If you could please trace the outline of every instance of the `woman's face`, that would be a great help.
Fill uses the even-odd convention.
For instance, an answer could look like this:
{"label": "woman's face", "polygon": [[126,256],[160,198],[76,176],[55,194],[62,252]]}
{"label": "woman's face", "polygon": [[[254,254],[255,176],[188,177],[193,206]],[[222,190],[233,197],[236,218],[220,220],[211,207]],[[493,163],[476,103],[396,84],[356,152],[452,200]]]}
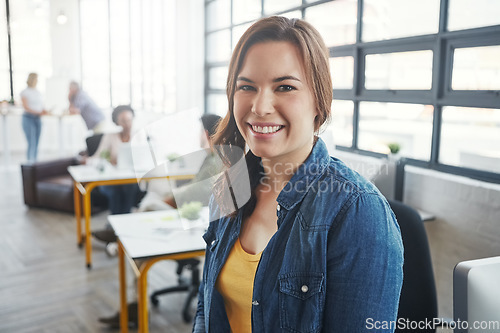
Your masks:
{"label": "woman's face", "polygon": [[253,45],[248,51],[245,58],[240,72],[237,77],[234,98],[234,114],[237,126],[250,149],[256,156],[288,162],[303,162],[307,157],[312,149],[314,134],[314,120],[316,113],[314,96],[306,77],[302,59],[298,49],[290,42],[265,42]]}
{"label": "woman's face", "polygon": [[130,132],[131,128],[132,128],[134,115],[131,111],[126,110],[118,114],[117,119],[117,124],[122,127],[123,131],[126,132]]}

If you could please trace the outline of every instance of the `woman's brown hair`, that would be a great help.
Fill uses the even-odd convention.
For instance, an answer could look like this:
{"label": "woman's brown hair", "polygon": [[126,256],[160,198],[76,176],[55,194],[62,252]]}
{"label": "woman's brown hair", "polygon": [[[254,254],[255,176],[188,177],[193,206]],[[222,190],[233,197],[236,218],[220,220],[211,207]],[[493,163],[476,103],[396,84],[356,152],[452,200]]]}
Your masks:
{"label": "woman's brown hair", "polygon": [[228,166],[232,164],[231,157],[231,148],[235,146],[245,150],[245,142],[237,127],[234,115],[234,96],[236,88],[236,81],[246,55],[251,46],[260,43],[272,41],[282,41],[289,42],[296,46],[301,54],[306,75],[314,96],[317,112],[315,120],[315,130],[319,130],[322,125],[329,120],[331,114],[332,86],[329,68],[328,51],[321,36],[315,28],[305,21],[298,19],[290,19],[283,17],[273,16],[258,20],[242,35],[233,52],[229,66],[226,90],[229,108],[226,116],[222,119],[214,136],[214,144],[224,147],[219,153],[224,161]]}

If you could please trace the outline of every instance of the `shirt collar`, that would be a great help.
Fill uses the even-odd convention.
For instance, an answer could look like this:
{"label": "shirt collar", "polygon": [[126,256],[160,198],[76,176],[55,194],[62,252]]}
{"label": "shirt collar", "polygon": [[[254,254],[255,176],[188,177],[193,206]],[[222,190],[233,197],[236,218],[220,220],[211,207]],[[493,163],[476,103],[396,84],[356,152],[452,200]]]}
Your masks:
{"label": "shirt collar", "polygon": [[285,209],[289,210],[302,200],[305,195],[318,178],[323,173],[329,162],[330,158],[327,148],[324,142],[321,138],[318,138],[310,154],[306,160],[297,170],[290,180],[285,186],[279,195],[277,199],[278,204]]}

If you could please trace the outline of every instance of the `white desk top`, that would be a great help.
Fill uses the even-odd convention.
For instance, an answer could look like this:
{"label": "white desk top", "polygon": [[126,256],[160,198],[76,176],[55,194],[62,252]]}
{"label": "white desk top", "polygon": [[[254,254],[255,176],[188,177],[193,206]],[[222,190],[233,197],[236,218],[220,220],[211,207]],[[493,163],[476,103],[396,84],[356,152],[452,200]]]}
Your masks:
{"label": "white desk top", "polygon": [[190,221],[180,217],[177,210],[168,210],[107,216],[108,220],[122,243],[127,253],[132,259],[136,259],[201,250],[205,250],[206,244],[202,237],[208,225],[209,216],[208,207],[203,207],[198,220]]}
{"label": "white desk top", "polygon": [[120,169],[110,165],[106,166],[102,172],[95,165],[78,165],[74,166],[69,166],[68,171],[73,179],[77,182],[84,183],[98,181],[129,179],[135,178],[139,180],[142,178],[155,177],[177,176],[186,175],[192,175],[196,174],[198,170],[188,168],[173,170],[167,170],[164,168],[159,167],[151,172],[138,171],[131,169]]}

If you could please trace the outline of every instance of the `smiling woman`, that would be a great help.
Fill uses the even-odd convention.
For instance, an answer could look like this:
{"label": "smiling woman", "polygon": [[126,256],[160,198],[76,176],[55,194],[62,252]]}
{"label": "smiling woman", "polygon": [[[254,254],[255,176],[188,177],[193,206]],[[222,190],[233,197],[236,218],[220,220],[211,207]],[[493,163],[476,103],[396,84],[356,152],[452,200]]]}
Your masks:
{"label": "smiling woman", "polygon": [[[204,235],[207,245],[203,282],[199,291],[199,300],[194,332],[260,332],[264,331],[323,332],[368,332],[367,320],[392,321],[396,319],[400,289],[402,284],[402,242],[397,222],[386,200],[373,185],[348,168],[340,161],[329,156],[325,144],[317,135],[318,130],[329,119],[332,93],[328,56],[324,43],[317,31],[305,21],[274,16],[259,20],[244,33],[235,48],[229,67],[227,85],[229,111],[219,125],[214,144],[224,146],[219,152],[229,168],[236,166],[229,156],[234,147],[247,148],[246,160],[252,196],[249,201],[232,214],[215,220]],[[226,205],[225,196],[216,194],[210,208],[213,217]]]}

